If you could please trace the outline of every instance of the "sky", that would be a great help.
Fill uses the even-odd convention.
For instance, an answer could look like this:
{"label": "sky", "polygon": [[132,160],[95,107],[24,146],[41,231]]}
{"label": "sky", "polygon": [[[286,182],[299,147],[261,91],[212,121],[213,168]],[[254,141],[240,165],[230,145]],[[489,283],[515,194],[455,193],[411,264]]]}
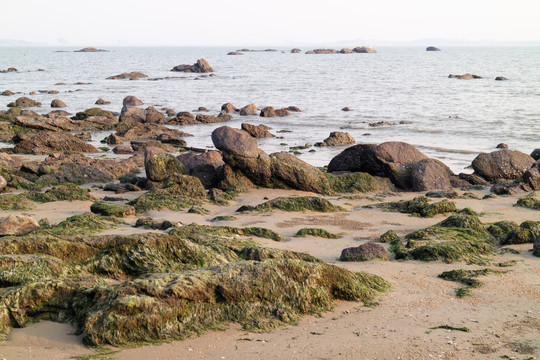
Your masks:
{"label": "sky", "polygon": [[[50,45],[111,46],[191,46],[294,45],[319,44],[357,40],[376,42],[399,42],[419,39],[488,40],[502,42],[540,41],[540,0],[454,0],[450,1],[424,0],[275,0],[271,1],[243,0],[143,0],[0,0],[0,38],[43,43]],[[350,45],[371,45],[354,43]]]}

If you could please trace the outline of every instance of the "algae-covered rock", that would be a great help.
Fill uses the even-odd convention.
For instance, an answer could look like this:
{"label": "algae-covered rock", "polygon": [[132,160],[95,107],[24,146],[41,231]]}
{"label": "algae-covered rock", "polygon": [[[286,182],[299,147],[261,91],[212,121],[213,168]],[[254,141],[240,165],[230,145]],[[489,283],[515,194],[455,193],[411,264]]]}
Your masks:
{"label": "algae-covered rock", "polygon": [[297,237],[303,237],[310,236],[326,238],[331,239],[336,239],[340,237],[340,235],[335,234],[331,233],[326,230],[318,228],[303,228],[299,230],[298,230],[296,234],[294,235]]}
{"label": "algae-covered rock", "polygon": [[43,193],[32,191],[26,196],[33,201],[43,203],[47,202],[60,201],[90,200],[89,190],[85,189],[81,189],[78,185],[71,183],[67,183],[55,186],[48,190]]}
{"label": "algae-covered rock", "polygon": [[535,199],[535,193],[532,193],[528,195],[519,199],[515,205],[516,206],[523,207],[535,210],[540,210],[540,199],[539,201],[536,197]]}
{"label": "algae-covered rock", "polygon": [[334,299],[351,300],[370,302],[382,291],[387,290],[388,284],[378,277],[361,273],[355,274],[332,265],[288,259],[284,260],[248,261],[178,273],[152,274],[114,286],[95,287],[80,293],[75,299],[74,304],[79,326],[82,330],[84,342],[91,345],[111,344],[115,345],[171,339],[180,339],[212,329],[222,328],[226,322],[238,322],[246,329],[270,329],[285,323],[295,323],[301,314],[315,314],[331,309]]}
{"label": "algae-covered rock", "polygon": [[342,250],[339,260],[342,261],[358,261],[383,260],[389,260],[388,252],[383,246],[374,242],[368,242],[357,247],[346,248]]}
{"label": "algae-covered rock", "polygon": [[516,223],[512,221],[499,221],[489,226],[487,229],[490,233],[496,240],[500,242],[506,238],[509,234],[517,228],[520,226]]}
{"label": "algae-covered rock", "polygon": [[396,258],[411,258],[416,260],[429,261],[434,261],[440,259],[445,262],[449,262],[464,260],[469,263],[481,261],[486,256],[492,254],[494,247],[494,239],[477,217],[463,214],[454,214],[448,218],[434,225],[427,228],[418,230],[409,234],[405,237],[409,241],[404,246],[400,240],[392,240],[390,249],[396,256]]}
{"label": "algae-covered rock", "polygon": [[254,207],[254,210],[259,211],[270,211],[274,209],[285,211],[302,211],[333,212],[344,211],[343,208],[334,205],[324,198],[309,196],[303,197],[279,197],[260,204]]}
{"label": "algae-covered rock", "polygon": [[339,175],[327,174],[326,176],[329,178],[332,190],[337,193],[356,193],[358,192],[363,193],[375,191],[378,189],[377,183],[374,177],[366,173],[357,172],[355,173]]}
{"label": "algae-covered rock", "polygon": [[395,202],[385,203],[374,205],[370,205],[367,207],[379,207],[388,211],[392,211],[411,214],[416,216],[425,217],[432,217],[438,214],[453,212],[457,211],[455,203],[445,200],[439,201],[441,202],[430,203],[428,198],[421,196],[422,197],[417,197],[412,200],[403,200]]}
{"label": "algae-covered rock", "polygon": [[394,230],[389,230],[380,236],[379,241],[383,243],[390,243],[395,240],[400,240],[399,236],[397,234]]}
{"label": "algae-covered rock", "polygon": [[115,121],[119,120],[109,111],[103,110],[99,108],[91,108],[81,112],[77,112],[75,116],[72,117],[73,120],[85,120],[90,117],[96,116],[97,117],[105,117],[111,120]]}
{"label": "algae-covered rock", "polygon": [[137,212],[143,211],[167,209],[174,211],[178,211],[183,209],[202,204],[206,198],[206,192],[200,180],[196,177],[184,175],[175,175],[168,178],[163,184],[161,188],[156,188],[134,200],[128,204],[134,206]]}
{"label": "algae-covered rock", "polygon": [[162,182],[168,177],[174,174],[179,174],[183,175],[188,174],[182,162],[177,159],[171,155],[165,155],[155,154],[148,148],[145,152],[145,168],[146,174],[148,179],[152,181]]}
{"label": "algae-covered rock", "polygon": [[515,244],[534,243],[537,237],[540,236],[540,221],[525,221],[520,224],[520,226],[511,231],[505,238],[501,240],[501,245],[511,244]]}
{"label": "algae-covered rock", "polygon": [[99,201],[92,204],[90,210],[94,213],[101,215],[119,217],[135,216],[135,207],[128,205],[121,205],[115,204]]}

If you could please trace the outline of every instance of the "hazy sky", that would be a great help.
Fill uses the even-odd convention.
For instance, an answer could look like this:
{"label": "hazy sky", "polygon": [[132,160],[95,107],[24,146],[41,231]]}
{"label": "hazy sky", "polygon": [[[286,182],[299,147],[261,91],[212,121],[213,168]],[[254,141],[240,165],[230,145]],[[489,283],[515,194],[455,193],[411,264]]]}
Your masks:
{"label": "hazy sky", "polygon": [[274,0],[270,1],[242,0],[130,0],[0,0],[1,17],[0,24],[0,39],[12,39],[47,43],[53,45],[232,45],[274,45],[318,43],[360,39],[379,41],[403,41],[427,38],[438,38],[468,40],[540,41],[540,0],[457,0],[449,1],[425,0],[375,0],[371,1],[353,0]]}

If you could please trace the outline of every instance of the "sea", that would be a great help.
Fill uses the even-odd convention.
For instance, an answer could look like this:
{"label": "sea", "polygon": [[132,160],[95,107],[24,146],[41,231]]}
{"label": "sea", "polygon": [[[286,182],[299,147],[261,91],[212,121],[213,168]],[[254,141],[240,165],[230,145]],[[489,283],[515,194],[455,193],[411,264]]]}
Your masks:
{"label": "sea", "polygon": [[[427,52],[425,47],[376,47],[377,53],[313,55],[304,53],[312,48],[302,48],[299,54],[290,53],[291,48],[275,48],[279,51],[248,52],[238,56],[226,55],[236,48],[218,47],[129,47],[105,48],[108,52],[87,53],[73,52],[79,48],[53,47],[0,47],[0,71],[14,66],[19,72],[0,73],[0,91],[9,90],[18,93],[13,96],[0,96],[0,111],[19,96],[27,96],[42,103],[41,107],[31,108],[38,113],[49,113],[52,99],[59,99],[67,104],[66,111],[73,113],[94,107],[96,99],[101,98],[112,102],[99,107],[115,112],[121,112],[123,98],[129,95],[137,96],[147,106],[192,112],[202,106],[210,110],[207,114],[218,115],[222,104],[229,102],[239,108],[254,102],[258,108],[298,106],[302,111],[286,117],[268,118],[236,115],[226,123],[175,127],[194,135],[185,139],[190,147],[213,149],[211,134],[215,128],[226,125],[239,129],[243,122],[268,125],[278,137],[259,140],[259,145],[265,152],[291,151],[292,147],[311,145],[323,140],[333,131],[346,131],[359,143],[377,144],[388,141],[402,141],[412,144],[428,156],[441,160],[457,173],[469,171],[471,162],[479,153],[495,151],[497,143],[505,143],[511,149],[529,153],[540,146],[540,47],[442,47],[440,52]],[[324,166],[346,147],[309,147],[295,151],[298,157],[314,166]],[[216,76],[208,77],[169,71],[177,64],[194,64],[200,58],[206,59],[213,68]],[[138,70],[150,77],[142,80],[106,80],[109,76]],[[448,74],[477,74],[483,79],[461,80],[448,78]],[[92,144],[102,146],[100,142],[108,132],[93,133]],[[60,94],[41,94],[39,90],[58,90]],[[508,81],[495,81],[496,76],[505,76]],[[380,121],[387,125],[372,126]],[[352,111],[341,111],[346,106]]]}

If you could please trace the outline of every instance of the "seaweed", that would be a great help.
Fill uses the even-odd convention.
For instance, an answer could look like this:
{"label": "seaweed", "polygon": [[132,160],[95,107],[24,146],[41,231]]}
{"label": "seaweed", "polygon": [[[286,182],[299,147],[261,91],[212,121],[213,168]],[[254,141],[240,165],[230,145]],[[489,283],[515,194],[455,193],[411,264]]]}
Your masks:
{"label": "seaweed", "polygon": [[386,211],[406,213],[421,217],[432,217],[438,214],[453,212],[457,211],[455,203],[444,200],[433,203],[429,203],[429,199],[423,196],[417,197],[412,200],[404,200],[393,202],[364,206],[370,209],[374,207],[383,209]]}
{"label": "seaweed", "polygon": [[460,298],[471,295],[471,289],[479,287],[484,284],[476,278],[480,276],[485,276],[489,274],[500,274],[505,273],[502,271],[494,270],[486,268],[481,270],[467,270],[461,269],[443,272],[437,276],[440,278],[448,281],[452,281],[460,283],[465,286],[455,290],[456,296]]}
{"label": "seaweed", "polygon": [[514,206],[517,206],[526,208],[534,210],[540,210],[540,200],[536,199],[535,197],[536,193],[531,193],[526,196],[521,198],[520,198]]}
{"label": "seaweed", "polygon": [[331,233],[326,230],[318,228],[303,228],[301,229],[296,232],[295,237],[303,237],[310,236],[326,238],[331,239],[336,239],[342,236],[339,236],[341,235]]}
{"label": "seaweed", "polygon": [[279,197],[265,202],[254,207],[253,210],[263,212],[269,211],[276,209],[289,212],[298,211],[307,211],[305,210],[320,212],[336,212],[346,210],[341,207],[334,205],[327,200],[323,198],[311,196],[306,196],[302,197]]}

